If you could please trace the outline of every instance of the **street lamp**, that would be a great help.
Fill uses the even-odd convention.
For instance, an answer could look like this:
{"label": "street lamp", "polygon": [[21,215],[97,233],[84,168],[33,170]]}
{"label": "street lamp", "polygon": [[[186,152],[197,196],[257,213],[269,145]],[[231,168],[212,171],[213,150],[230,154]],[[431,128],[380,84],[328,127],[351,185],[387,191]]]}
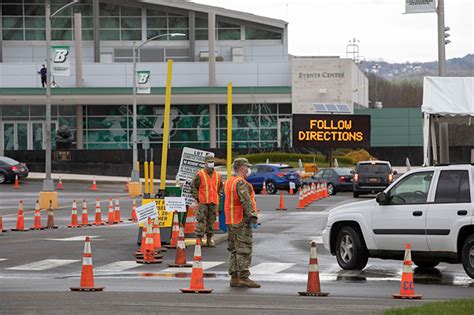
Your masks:
{"label": "street lamp", "polygon": [[46,28],[46,56],[47,70],[46,93],[46,145],[45,152],[46,150],[45,159],[45,178],[43,182],[43,186],[42,190],[45,192],[54,192],[54,184],[51,178],[51,107],[51,53],[50,49],[51,35],[51,22],[52,18],[68,7],[80,2],[80,0],[75,0],[65,5],[51,14],[51,9],[50,0],[46,0],[45,16]]}
{"label": "street lamp", "polygon": [[133,160],[131,176],[131,182],[139,182],[139,174],[137,168],[136,169],[138,158],[138,150],[137,146],[138,142],[137,129],[137,112],[136,89],[136,55],[138,50],[145,45],[151,41],[161,37],[168,36],[175,37],[182,36],[186,36],[186,34],[180,33],[168,33],[164,34],[157,35],[148,39],[136,47],[136,42],[133,42],[133,68],[132,72],[133,78],[132,84],[133,96],[133,129],[132,133],[133,151]]}
{"label": "street lamp", "polygon": [[382,67],[378,64],[376,64],[372,66],[373,71],[375,74],[375,95],[374,106],[378,99],[378,77],[379,69]]}

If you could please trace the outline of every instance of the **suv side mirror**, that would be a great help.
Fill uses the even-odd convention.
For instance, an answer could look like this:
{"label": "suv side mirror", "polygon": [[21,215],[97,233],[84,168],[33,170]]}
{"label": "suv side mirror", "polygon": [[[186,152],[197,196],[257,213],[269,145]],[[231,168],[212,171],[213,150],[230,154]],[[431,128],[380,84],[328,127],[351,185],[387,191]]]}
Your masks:
{"label": "suv side mirror", "polygon": [[376,200],[379,205],[387,205],[388,203],[388,196],[385,192],[381,192],[376,196]]}
{"label": "suv side mirror", "polygon": [[398,173],[395,169],[393,172],[393,175],[397,175]]}

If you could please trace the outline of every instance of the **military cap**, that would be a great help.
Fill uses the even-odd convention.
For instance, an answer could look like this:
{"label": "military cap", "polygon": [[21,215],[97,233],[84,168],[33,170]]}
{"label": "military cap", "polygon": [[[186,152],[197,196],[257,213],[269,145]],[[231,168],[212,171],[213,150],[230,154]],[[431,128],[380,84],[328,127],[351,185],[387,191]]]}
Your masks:
{"label": "military cap", "polygon": [[205,158],[205,162],[213,162],[215,161],[215,157],[211,155],[206,155]]}
{"label": "military cap", "polygon": [[251,167],[252,166],[246,158],[236,158],[233,162],[232,166],[234,170],[235,170],[244,165]]}

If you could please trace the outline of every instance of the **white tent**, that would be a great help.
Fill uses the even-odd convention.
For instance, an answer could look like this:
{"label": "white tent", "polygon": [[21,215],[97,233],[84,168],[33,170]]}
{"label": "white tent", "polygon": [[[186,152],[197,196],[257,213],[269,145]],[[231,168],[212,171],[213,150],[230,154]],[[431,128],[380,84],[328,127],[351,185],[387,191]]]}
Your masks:
{"label": "white tent", "polygon": [[474,77],[425,77],[423,85],[423,100],[422,111],[424,116],[423,127],[423,143],[424,165],[430,165],[429,151],[430,135],[432,144],[433,160],[437,161],[435,126],[435,122],[442,123],[466,124],[471,125],[471,119],[474,115]]}

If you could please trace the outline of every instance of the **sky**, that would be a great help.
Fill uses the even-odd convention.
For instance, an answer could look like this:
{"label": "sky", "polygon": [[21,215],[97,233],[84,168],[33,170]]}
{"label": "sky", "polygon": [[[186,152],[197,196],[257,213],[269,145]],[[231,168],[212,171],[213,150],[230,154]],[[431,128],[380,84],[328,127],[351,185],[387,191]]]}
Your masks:
{"label": "sky", "polygon": [[[289,53],[298,56],[346,56],[346,46],[353,37],[359,40],[360,54],[366,60],[383,60],[389,62],[424,62],[437,60],[437,13],[405,14],[405,0],[194,0],[193,2],[217,6],[283,20],[289,22]],[[445,25],[450,27],[450,37],[451,43],[446,46],[446,58],[462,57],[469,53],[474,53],[474,0],[445,0]]]}

